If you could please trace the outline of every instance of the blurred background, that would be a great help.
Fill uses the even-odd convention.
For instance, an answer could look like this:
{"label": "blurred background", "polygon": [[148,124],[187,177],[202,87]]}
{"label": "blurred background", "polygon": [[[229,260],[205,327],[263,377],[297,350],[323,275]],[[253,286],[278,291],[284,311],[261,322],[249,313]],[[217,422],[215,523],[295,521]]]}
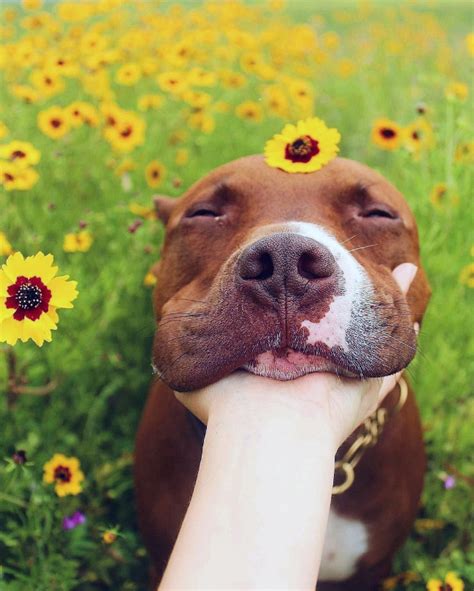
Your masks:
{"label": "blurred background", "polygon": [[[0,342],[0,589],[8,591],[146,589],[147,563],[135,520],[131,467],[134,436],[151,377],[150,352],[154,326],[150,296],[156,280],[149,270],[158,258],[164,231],[150,207],[154,192],[178,196],[208,171],[236,157],[263,151],[264,143],[286,124],[315,114],[342,133],[341,155],[361,161],[383,173],[406,197],[418,220],[423,260],[434,292],[422,330],[419,356],[408,370],[421,406],[429,463],[422,506],[411,537],[398,556],[394,575],[384,588],[420,590],[454,570],[469,589],[474,587],[472,536],[473,439],[472,356],[472,289],[474,285],[473,213],[470,193],[474,146],[472,128],[472,6],[467,2],[404,1],[316,2],[296,0],[189,2],[107,0],[68,2],[25,0],[1,3],[0,90],[0,264],[13,253],[52,253],[61,272],[78,281],[79,296],[72,310],[63,310],[52,342],[38,348],[32,341],[11,346]],[[77,458],[85,478],[79,494],[60,497],[43,479],[43,465],[58,453]]]}

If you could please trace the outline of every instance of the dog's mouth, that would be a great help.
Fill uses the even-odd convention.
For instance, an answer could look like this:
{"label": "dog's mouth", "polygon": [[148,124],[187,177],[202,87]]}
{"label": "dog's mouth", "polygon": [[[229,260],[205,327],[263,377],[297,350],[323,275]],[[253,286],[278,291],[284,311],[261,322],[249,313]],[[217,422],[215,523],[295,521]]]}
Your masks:
{"label": "dog's mouth", "polygon": [[354,378],[358,376],[346,368],[326,357],[316,354],[310,354],[290,348],[286,348],[282,350],[270,350],[258,355],[252,360],[243,365],[242,369],[254,374],[283,381],[288,380],[292,380],[310,373],[322,372],[331,373],[342,376]]}

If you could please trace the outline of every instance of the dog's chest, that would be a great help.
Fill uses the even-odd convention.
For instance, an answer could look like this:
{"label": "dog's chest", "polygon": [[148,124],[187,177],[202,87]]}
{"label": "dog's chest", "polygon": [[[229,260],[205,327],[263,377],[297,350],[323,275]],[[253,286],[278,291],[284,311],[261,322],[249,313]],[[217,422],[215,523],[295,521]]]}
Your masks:
{"label": "dog's chest", "polygon": [[355,573],[358,560],[368,550],[368,531],[366,526],[361,522],[340,516],[331,508],[329,516],[319,575],[320,581],[344,581]]}

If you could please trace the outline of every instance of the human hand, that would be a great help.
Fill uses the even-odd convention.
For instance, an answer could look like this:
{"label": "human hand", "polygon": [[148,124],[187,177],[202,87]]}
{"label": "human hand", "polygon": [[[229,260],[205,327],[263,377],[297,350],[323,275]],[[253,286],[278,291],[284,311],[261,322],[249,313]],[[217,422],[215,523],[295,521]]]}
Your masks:
{"label": "human hand", "polygon": [[[402,372],[382,378],[357,379],[353,378],[342,378],[330,373],[314,373],[289,381],[279,381],[254,375],[240,370],[211,385],[189,393],[174,392],[177,399],[206,425],[212,415],[222,413],[232,413],[237,420],[248,420],[249,415],[256,416],[263,412],[265,417],[277,412],[292,413],[306,421],[316,420],[319,429],[322,425],[328,429],[337,448],[366,418],[372,414],[397,383]],[[417,267],[410,263],[404,263],[393,269],[393,276],[405,296],[417,272]],[[418,332],[418,327],[415,323],[414,329]]]}

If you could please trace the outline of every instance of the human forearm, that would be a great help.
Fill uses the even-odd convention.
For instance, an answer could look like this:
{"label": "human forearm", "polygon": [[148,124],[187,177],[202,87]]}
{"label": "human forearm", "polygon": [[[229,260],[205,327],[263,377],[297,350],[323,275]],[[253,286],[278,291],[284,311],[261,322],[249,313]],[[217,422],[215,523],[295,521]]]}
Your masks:
{"label": "human forearm", "polygon": [[286,406],[281,407],[263,404],[222,407],[210,416],[199,474],[192,500],[160,589],[255,589],[259,588],[314,589],[324,537],[330,498],[336,444],[325,424],[317,422]]}

